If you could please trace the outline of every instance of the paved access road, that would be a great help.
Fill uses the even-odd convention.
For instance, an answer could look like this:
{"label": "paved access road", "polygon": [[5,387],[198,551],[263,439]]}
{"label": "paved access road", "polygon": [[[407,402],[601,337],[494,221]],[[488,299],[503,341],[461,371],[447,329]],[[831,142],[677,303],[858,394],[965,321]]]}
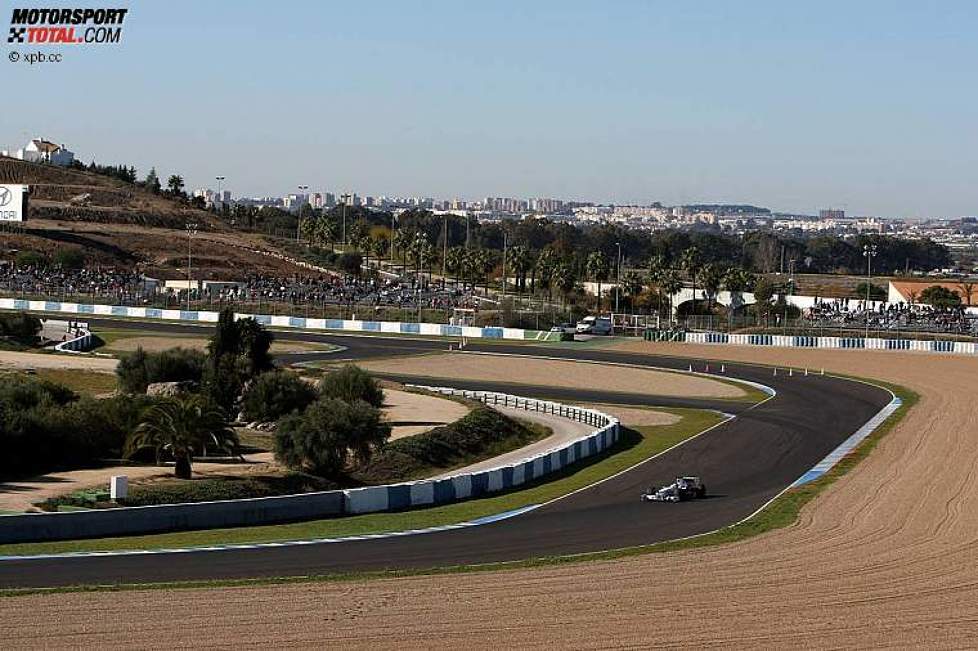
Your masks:
{"label": "paved access road", "polygon": [[[776,397],[750,409],[724,401],[689,401],[688,406],[715,406],[738,417],[651,461],[603,483],[515,518],[477,527],[412,536],[298,546],[179,553],[0,561],[0,587],[146,582],[300,575],[366,570],[420,568],[514,560],[542,556],[588,552],[656,542],[710,531],[748,516],[808,470],[890,401],[888,391],[845,379],[802,374],[773,376],[770,368],[728,363],[725,375],[766,384],[777,391]],[[604,350],[469,342],[467,350],[523,355],[528,354],[686,370],[689,358],[635,355]],[[447,341],[291,333],[280,338],[325,341],[346,347],[339,358],[389,356],[447,349]],[[678,474],[699,474],[705,479],[711,498],[676,505],[640,503],[639,494],[651,484],[666,483]],[[519,393],[585,401],[637,403],[643,399],[633,395],[622,401],[597,388],[557,392],[546,387],[520,388]],[[651,396],[644,399],[647,405],[677,404]],[[433,382],[462,386],[466,383],[434,378]],[[159,330],[167,326],[146,323],[145,329]]]}

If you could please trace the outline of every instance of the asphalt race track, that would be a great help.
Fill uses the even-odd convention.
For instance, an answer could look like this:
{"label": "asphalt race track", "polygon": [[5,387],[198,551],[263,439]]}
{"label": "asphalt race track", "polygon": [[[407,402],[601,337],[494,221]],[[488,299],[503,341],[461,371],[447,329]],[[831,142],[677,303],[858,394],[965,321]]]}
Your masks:
{"label": "asphalt race track", "polygon": [[[892,399],[888,391],[850,380],[816,375],[773,376],[770,368],[727,363],[725,375],[765,384],[775,389],[778,396],[752,408],[725,401],[662,399],[584,389],[575,390],[478,384],[478,388],[517,391],[521,394],[567,400],[713,408],[737,414],[736,418],[643,465],[603,483],[517,517],[482,526],[409,536],[307,545],[211,551],[0,561],[0,587],[27,587],[290,576],[387,569],[414,569],[515,560],[544,556],[590,552],[651,543],[708,532],[748,516],[792,483],[883,408]],[[358,359],[447,350],[447,340],[435,340],[277,332],[276,337],[333,343],[345,347],[343,351],[282,356],[292,361],[321,358]],[[470,343],[465,350],[610,362],[686,370],[690,359],[561,347]],[[709,499],[675,504],[642,503],[638,496],[651,484],[667,483],[679,474],[700,474],[709,488]],[[200,332],[200,327],[111,321],[111,327]],[[476,388],[474,383],[432,378],[433,383]]]}

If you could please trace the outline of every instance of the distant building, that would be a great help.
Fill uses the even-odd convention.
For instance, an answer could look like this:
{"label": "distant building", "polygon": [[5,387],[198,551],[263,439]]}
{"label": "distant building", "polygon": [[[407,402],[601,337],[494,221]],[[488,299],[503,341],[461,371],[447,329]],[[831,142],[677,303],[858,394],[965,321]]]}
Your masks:
{"label": "distant building", "polygon": [[6,150],[2,151],[2,155],[29,162],[42,162],[62,166],[67,166],[72,164],[74,160],[74,154],[63,146],[41,138],[34,138],[23,148],[11,153]]}
{"label": "distant building", "polygon": [[840,209],[820,209],[819,214],[819,218],[824,221],[825,220],[841,220],[845,219],[845,211]]}

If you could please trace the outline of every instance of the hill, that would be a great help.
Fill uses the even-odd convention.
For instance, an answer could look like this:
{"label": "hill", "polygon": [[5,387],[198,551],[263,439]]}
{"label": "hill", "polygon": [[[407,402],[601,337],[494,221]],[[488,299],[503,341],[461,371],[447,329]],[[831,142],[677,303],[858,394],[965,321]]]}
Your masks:
{"label": "hill", "polygon": [[263,235],[236,231],[212,213],[192,207],[184,201],[151,192],[136,185],[91,172],[0,157],[0,183],[20,183],[32,186],[28,215],[23,227],[9,227],[0,232],[0,259],[12,260],[20,251],[35,251],[48,256],[62,248],[79,248],[85,253],[86,263],[129,269],[137,268],[151,277],[166,279],[184,277],[187,261],[187,223],[196,223],[199,229],[193,243],[194,276],[198,278],[236,280],[253,273],[282,274],[307,273]]}

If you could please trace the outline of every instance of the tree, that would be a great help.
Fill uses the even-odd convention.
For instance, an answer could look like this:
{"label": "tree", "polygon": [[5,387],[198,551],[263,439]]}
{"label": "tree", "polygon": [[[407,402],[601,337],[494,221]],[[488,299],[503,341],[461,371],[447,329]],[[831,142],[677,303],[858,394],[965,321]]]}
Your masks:
{"label": "tree", "polygon": [[961,297],[956,292],[939,285],[934,285],[924,289],[921,293],[920,300],[924,303],[929,304],[936,308],[943,309],[961,306]]}
{"label": "tree", "polygon": [[547,248],[542,251],[535,263],[535,270],[540,282],[546,287],[547,291],[548,302],[552,302],[553,276],[554,270],[558,263],[558,258],[553,249]]}
{"label": "tree", "polygon": [[227,424],[223,413],[217,406],[197,394],[185,397],[164,400],[148,409],[139,425],[127,440],[125,453],[127,458],[143,449],[153,449],[158,463],[162,460],[162,456],[166,451],[175,459],[174,475],[182,479],[190,479],[192,475],[192,460],[196,449],[205,450],[209,442],[216,448],[234,454],[238,454],[239,441],[236,433]]}
{"label": "tree", "polygon": [[333,371],[322,378],[319,385],[320,394],[324,397],[340,399],[349,402],[361,400],[372,406],[379,408],[383,406],[384,394],[377,381],[367,372],[353,364],[347,364],[337,371]]}
{"label": "tree", "polygon": [[767,315],[770,310],[771,304],[771,300],[776,292],[774,286],[767,277],[763,276],[757,279],[754,289],[755,306],[759,315],[763,316]]}
{"label": "tree", "polygon": [[960,281],[957,286],[961,290],[965,302],[968,307],[973,306],[972,297],[978,284],[974,281],[969,279]]}
{"label": "tree", "polygon": [[341,473],[351,458],[358,463],[364,463],[369,460],[374,450],[385,443],[390,435],[390,426],[382,421],[381,411],[362,401],[347,402],[333,398],[323,398],[311,404],[304,412],[291,414],[281,420],[275,434],[275,458],[290,468],[307,471],[320,476],[334,477]]}
{"label": "tree", "polygon": [[169,177],[167,187],[168,185],[168,192],[174,196],[185,196],[183,191],[184,185],[184,180],[181,175],[174,174]]}
{"label": "tree", "polygon": [[[522,245],[517,245],[509,249],[506,262],[507,264],[507,275],[511,270],[515,276],[517,291],[520,297],[525,290],[526,271],[530,268],[531,262],[530,253],[526,246]],[[504,284],[509,280],[503,277]]]}
{"label": "tree", "polygon": [[128,394],[145,393],[149,384],[164,382],[200,382],[206,361],[204,354],[199,351],[179,347],[157,352],[145,352],[142,347],[137,347],[136,351],[122,356],[116,368],[116,375],[121,389]]}
{"label": "tree", "polygon": [[336,225],[331,219],[324,216],[315,221],[314,241],[319,245],[330,244],[331,251],[335,253]]}
{"label": "tree", "polygon": [[144,180],[144,186],[153,193],[158,194],[161,190],[161,183],[157,174],[155,167],[151,167]]}
{"label": "tree", "polygon": [[714,300],[719,292],[725,275],[725,271],[722,267],[715,263],[709,263],[700,268],[698,275],[702,286],[707,299],[707,311],[712,312]]}
{"label": "tree", "polygon": [[316,388],[292,371],[277,370],[260,375],[243,394],[242,410],[246,418],[251,421],[274,421],[291,412],[303,410],[317,398]]}
{"label": "tree", "polygon": [[576,279],[570,266],[564,263],[560,263],[555,268],[553,272],[553,283],[557,288],[561,295],[563,301],[566,301],[567,296],[574,288],[576,284]]}
{"label": "tree", "polygon": [[644,289],[644,284],[641,275],[636,271],[627,271],[622,277],[622,285],[620,289],[623,295],[628,298],[630,310],[634,313],[634,308],[635,298],[639,296]]}
{"label": "tree", "polygon": [[674,311],[674,296],[682,289],[683,285],[681,278],[676,271],[667,268],[660,276],[659,285],[661,292],[667,295],[669,299],[670,322]]}
{"label": "tree", "polygon": [[597,283],[597,311],[600,312],[601,306],[601,283],[608,278],[609,271],[609,267],[607,259],[601,251],[593,251],[588,255],[586,263],[586,269],[587,275]]}
{"label": "tree", "polygon": [[230,412],[233,408],[247,383],[262,373],[273,368],[272,360],[269,351],[273,338],[272,334],[251,317],[236,320],[232,309],[227,308],[221,311],[215,332],[208,345],[208,356],[203,379],[207,392],[215,402]]}
{"label": "tree", "polygon": [[54,264],[65,270],[74,271],[80,270],[85,265],[85,252],[81,249],[74,246],[69,248],[59,248],[53,256],[52,260]]}
{"label": "tree", "polygon": [[680,265],[687,275],[692,284],[693,305],[695,313],[697,280],[700,267],[702,263],[702,258],[699,250],[696,246],[692,246],[683,251],[680,260]]}

